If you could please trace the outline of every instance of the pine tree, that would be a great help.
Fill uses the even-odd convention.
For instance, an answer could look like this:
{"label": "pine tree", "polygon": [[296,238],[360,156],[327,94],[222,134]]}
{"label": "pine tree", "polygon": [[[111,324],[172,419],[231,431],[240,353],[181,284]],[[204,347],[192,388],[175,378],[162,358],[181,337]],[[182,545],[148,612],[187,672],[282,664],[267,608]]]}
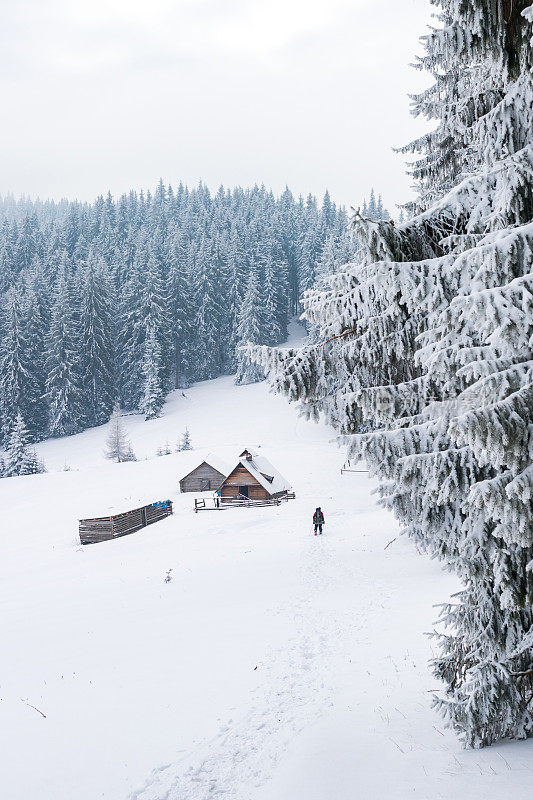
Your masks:
{"label": "pine tree", "polygon": [[4,238],[4,241],[0,243],[0,294],[2,294],[14,286],[16,282],[16,275],[14,267],[13,255],[7,241]]}
{"label": "pine tree", "polygon": [[317,222],[315,222],[312,227],[307,227],[301,239],[298,261],[298,291],[301,296],[308,290],[313,287],[315,280],[318,257],[320,250]]}
{"label": "pine tree", "polygon": [[142,277],[137,261],[132,266],[130,275],[122,288],[119,306],[119,332],[117,338],[117,365],[119,396],[123,407],[129,410],[137,409],[140,404],[142,380],[142,366],[144,353],[145,331],[141,305],[142,287]]}
{"label": "pine tree", "polygon": [[118,463],[135,460],[131,444],[122,424],[120,404],[116,401],[109,422],[108,435],[106,441],[106,446],[105,457]]}
{"label": "pine tree", "polygon": [[224,280],[228,290],[226,297],[226,321],[224,334],[227,350],[227,356],[228,366],[231,371],[236,371],[236,362],[237,333],[239,312],[243,297],[243,282],[245,273],[244,266],[244,257],[237,232],[233,229],[226,251],[226,266]]}
{"label": "pine tree", "polygon": [[21,226],[14,250],[14,260],[18,267],[19,271],[30,268],[35,257],[41,255],[42,241],[42,236],[40,231],[35,213],[26,215]]}
{"label": "pine tree", "polygon": [[177,231],[173,237],[170,254],[169,277],[169,311],[174,367],[174,388],[185,388],[189,385],[190,365],[191,322],[190,315],[191,290],[186,248],[180,235]]}
{"label": "pine tree", "polygon": [[281,332],[281,327],[283,319],[280,314],[277,305],[278,298],[276,291],[274,267],[272,256],[268,253],[264,259],[263,270],[264,278],[262,282],[261,293],[263,297],[262,304],[262,321],[261,342],[268,345],[273,345],[282,341]]}
{"label": "pine tree", "polygon": [[24,322],[23,313],[18,295],[14,290],[10,290],[5,297],[2,312],[2,339],[0,345],[0,414],[2,421],[2,431],[4,439],[8,436],[18,415],[22,412],[30,414],[33,410],[32,401],[36,400],[37,389],[32,371],[32,365],[29,359],[30,355]]}
{"label": "pine tree", "polygon": [[359,263],[334,276],[326,293],[314,291],[305,299],[306,318],[320,329],[320,342],[300,352],[251,348],[251,355],[268,369],[275,388],[302,402],[310,416],[323,411],[343,435],[351,458],[363,458],[380,481],[381,503],[395,513],[407,533],[429,554],[440,559],[462,579],[464,590],[442,610],[443,629],[434,633],[440,651],[432,665],[445,690],[435,697],[435,705],[468,745],[479,747],[507,737],[522,738],[533,734],[533,576],[530,568],[533,558],[533,370],[530,363],[533,334],[533,155],[531,144],[533,100],[531,29],[533,7],[524,3],[493,4],[489,14],[482,0],[441,0],[443,26],[424,38],[426,54],[420,63],[435,75],[436,87],[423,107],[440,117],[438,158],[430,157],[426,138],[412,146],[425,160],[419,203],[413,206],[414,215],[400,226],[355,216],[354,227],[361,246]]}
{"label": "pine tree", "polygon": [[333,234],[329,234],[325,242],[318,264],[317,263],[316,278],[317,282],[333,274],[336,270],[337,266],[341,266],[337,262],[337,250],[335,240]]}
{"label": "pine tree", "polygon": [[261,309],[261,299],[256,269],[251,270],[246,291],[240,311],[237,335],[237,353],[238,367],[235,383],[240,384],[247,384],[259,381],[264,379],[264,375],[261,369],[249,359],[248,355],[242,348],[249,344],[259,344],[262,340],[262,329],[263,323]]}
{"label": "pine tree", "polygon": [[114,383],[114,358],[112,338],[113,328],[112,323],[108,282],[103,262],[95,264],[95,258],[91,253],[83,279],[81,318],[81,371],[83,378],[83,397],[86,418],[89,424],[94,425],[102,424],[108,418],[114,403],[115,388]]}
{"label": "pine tree", "polygon": [[372,187],[371,191],[368,206],[368,216],[370,219],[377,220],[378,218],[378,211],[374,189]]}
{"label": "pine tree", "polygon": [[37,456],[36,453],[28,448],[29,435],[20,411],[18,412],[15,419],[11,432],[7,440],[7,454],[5,459],[2,473],[3,477],[8,477],[40,473],[45,471],[44,466]]}
{"label": "pine tree", "polygon": [[151,329],[148,334],[145,343],[145,349],[142,372],[143,378],[143,382],[142,386],[143,392],[140,405],[141,412],[145,414],[145,419],[149,420],[159,416],[163,406],[165,394],[161,378],[162,369],[161,364],[162,356],[160,347],[155,330]]}
{"label": "pine tree", "polygon": [[189,451],[193,449],[189,431],[187,427],[182,435],[178,448],[178,451]]}
{"label": "pine tree", "polygon": [[324,195],[320,216],[321,220],[321,225],[323,229],[323,237],[325,238],[329,230],[334,224],[336,212],[334,204],[333,204],[328,190],[327,189]]}
{"label": "pine tree", "polygon": [[220,313],[219,288],[212,244],[204,236],[197,254],[196,262],[195,289],[197,313],[195,318],[193,335],[195,344],[194,351],[195,355],[194,372],[196,380],[204,380],[216,377],[219,373],[220,366],[218,357],[219,353]]}
{"label": "pine tree", "polygon": [[386,221],[390,220],[390,213],[384,208],[381,195],[378,195],[377,201],[374,189],[372,187],[368,204],[364,201],[361,213],[361,216],[377,222],[380,221]]}
{"label": "pine tree", "polygon": [[143,271],[143,282],[140,314],[144,331],[144,337],[145,341],[151,333],[157,342],[159,353],[157,365],[159,370],[158,379],[165,393],[170,387],[170,378],[171,370],[170,355],[172,351],[171,336],[171,323],[168,312],[168,301],[167,286],[162,275],[160,262],[152,250],[148,256],[145,269]]}
{"label": "pine tree", "polygon": [[281,231],[280,235],[284,261],[287,265],[289,280],[289,305],[291,313],[295,313],[298,307],[299,297],[297,274],[298,262],[298,244],[301,221],[298,208],[295,203],[293,196],[287,186],[280,199],[279,222]]}
{"label": "pine tree", "polygon": [[46,366],[46,388],[49,407],[49,431],[52,436],[70,435],[79,431],[83,426],[83,397],[81,385],[82,381],[80,373],[80,330],[65,266],[60,277],[55,301],[52,310],[51,324],[48,339]]}
{"label": "pine tree", "polygon": [[47,329],[47,310],[45,302],[37,293],[38,284],[33,278],[24,297],[24,310],[25,352],[29,366],[28,371],[31,376],[31,382],[27,389],[21,409],[27,422],[31,440],[37,440],[42,438],[47,434],[48,418],[48,411],[46,399],[46,389],[45,362],[46,356],[45,333]]}

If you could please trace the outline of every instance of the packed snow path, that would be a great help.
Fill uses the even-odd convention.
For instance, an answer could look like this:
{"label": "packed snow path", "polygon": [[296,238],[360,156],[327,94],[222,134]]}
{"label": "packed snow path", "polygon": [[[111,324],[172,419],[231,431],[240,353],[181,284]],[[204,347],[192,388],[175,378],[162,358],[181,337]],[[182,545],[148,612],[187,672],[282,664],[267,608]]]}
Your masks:
{"label": "packed snow path", "polygon": [[[115,465],[103,460],[105,427],[38,446],[50,471],[47,475],[0,480],[3,522],[1,539],[1,631],[2,797],[6,800],[208,800],[328,800],[434,798],[481,800],[530,800],[533,789],[532,743],[505,744],[482,752],[464,751],[430,708],[430,690],[436,686],[427,666],[432,644],[424,636],[437,614],[432,604],[445,600],[457,584],[436,565],[419,556],[410,542],[397,536],[394,520],[376,506],[366,474],[339,474],[343,459],[329,429],[299,420],[295,409],[268,393],[265,383],[237,388],[228,377],[171,394],[161,419],[147,423],[134,416],[125,418],[138,463]],[[192,513],[194,495],[177,495],[178,480],[211,450],[230,463],[245,446],[259,446],[294,486],[297,499],[279,507]],[[77,519],[169,497],[175,502],[175,516],[128,537],[83,548],[77,542]],[[159,445],[174,444],[187,425],[196,451],[155,457]],[[326,515],[325,535],[313,537],[310,517],[318,504]]]}

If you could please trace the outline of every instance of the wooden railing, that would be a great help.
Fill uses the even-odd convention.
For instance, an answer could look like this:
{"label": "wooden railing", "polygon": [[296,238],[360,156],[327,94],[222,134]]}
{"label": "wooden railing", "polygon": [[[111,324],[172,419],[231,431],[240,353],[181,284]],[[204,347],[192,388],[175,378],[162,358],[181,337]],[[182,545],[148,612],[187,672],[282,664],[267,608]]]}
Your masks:
{"label": "wooden railing", "polygon": [[223,510],[231,508],[248,507],[278,506],[290,499],[295,499],[295,492],[288,492],[278,497],[269,499],[257,499],[247,498],[242,496],[238,498],[218,498],[218,503],[216,498],[199,498],[195,499],[194,512],[205,510]]}

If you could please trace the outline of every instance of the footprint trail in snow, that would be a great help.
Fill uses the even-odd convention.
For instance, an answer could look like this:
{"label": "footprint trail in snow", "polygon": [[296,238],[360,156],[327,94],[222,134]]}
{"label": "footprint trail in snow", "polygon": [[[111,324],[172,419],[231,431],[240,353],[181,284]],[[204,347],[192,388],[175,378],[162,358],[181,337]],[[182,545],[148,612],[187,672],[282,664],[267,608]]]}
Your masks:
{"label": "footprint trail in snow", "polygon": [[284,646],[271,654],[269,665],[261,667],[265,675],[261,685],[252,693],[249,706],[227,721],[214,738],[196,744],[192,752],[174,763],[154,769],[143,786],[129,796],[129,800],[204,800],[223,797],[227,800],[248,800],[271,776],[280,758],[296,735],[316,720],[333,702],[334,690],[328,683],[330,661],[346,636],[357,627],[355,621],[347,614],[320,611],[320,593],[338,579],[338,565],[332,563],[325,538],[320,540],[313,539],[303,554],[303,592],[292,601],[272,610],[273,614],[290,616],[293,635]]}

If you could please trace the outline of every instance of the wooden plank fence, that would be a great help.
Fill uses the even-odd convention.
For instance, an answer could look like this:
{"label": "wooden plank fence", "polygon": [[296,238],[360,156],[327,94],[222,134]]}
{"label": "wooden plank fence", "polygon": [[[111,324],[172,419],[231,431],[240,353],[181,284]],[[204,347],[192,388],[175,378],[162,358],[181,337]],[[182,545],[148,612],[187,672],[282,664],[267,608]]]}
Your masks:
{"label": "wooden plank fence", "polygon": [[295,499],[295,492],[288,492],[278,497],[270,499],[231,498],[219,498],[217,503],[217,498],[203,498],[195,499],[194,511],[197,513],[204,510],[224,510],[229,508],[242,507],[278,506],[290,499]]}
{"label": "wooden plank fence", "polygon": [[82,545],[109,540],[133,533],[172,514],[172,503],[169,499],[153,503],[124,513],[98,518],[79,520],[79,537]]}

